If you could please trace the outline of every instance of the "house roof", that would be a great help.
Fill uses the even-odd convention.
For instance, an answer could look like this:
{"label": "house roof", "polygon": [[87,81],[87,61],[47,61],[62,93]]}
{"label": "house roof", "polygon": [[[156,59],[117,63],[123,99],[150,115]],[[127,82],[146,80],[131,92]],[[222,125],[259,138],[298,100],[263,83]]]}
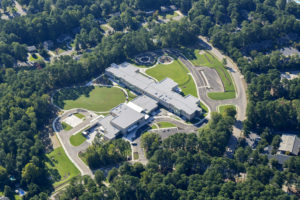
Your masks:
{"label": "house roof", "polygon": [[281,136],[281,140],[282,140],[280,144],[279,151],[287,151],[293,153],[294,155],[298,155],[300,147],[300,140],[296,135],[288,134],[284,134]]}
{"label": "house roof", "polygon": [[36,47],[34,46],[28,46],[27,49],[29,52],[36,51]]}

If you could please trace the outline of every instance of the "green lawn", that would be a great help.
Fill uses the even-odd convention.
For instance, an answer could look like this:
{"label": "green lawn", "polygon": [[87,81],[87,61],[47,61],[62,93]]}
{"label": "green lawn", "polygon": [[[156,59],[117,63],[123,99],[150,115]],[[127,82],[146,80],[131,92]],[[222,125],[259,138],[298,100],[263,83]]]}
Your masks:
{"label": "green lawn", "polygon": [[158,129],[158,128],[156,124],[153,124],[151,127],[151,129]]}
{"label": "green lawn", "polygon": [[218,100],[230,99],[235,98],[235,91],[234,84],[230,75],[228,71],[227,71],[222,63],[210,53],[205,51],[204,53],[200,55],[199,52],[201,51],[197,50],[194,50],[194,56],[189,60],[196,66],[205,66],[210,67],[216,69],[216,70],[220,77],[224,85],[225,92],[220,92],[208,93],[208,95],[211,99]]}
{"label": "green lawn", "polygon": [[54,97],[54,103],[66,110],[77,108],[81,108],[97,112],[104,112],[110,110],[121,103],[125,102],[126,98],[125,95],[121,89],[112,87],[108,88],[109,87],[82,87],[80,88],[71,88],[63,89],[57,92],[57,93]]}
{"label": "green lawn", "polygon": [[83,114],[79,113],[75,113],[74,115],[79,118],[82,119],[86,118],[85,117]]}
{"label": "green lawn", "polygon": [[[46,155],[48,159],[49,160],[45,163],[50,170],[50,174],[52,174],[52,179],[55,181],[54,186],[57,186],[63,183],[68,181],[72,178],[81,174],[80,173],[79,171],[75,166],[69,159],[61,146],[50,153]],[[58,174],[53,172],[58,171]]]}
{"label": "green lawn", "polygon": [[34,62],[38,61],[39,60],[43,60],[43,58],[37,53],[32,53],[34,54],[29,54],[28,59],[29,61]]}
{"label": "green lawn", "polygon": [[62,122],[62,126],[65,131],[68,131],[72,129],[73,127],[68,124],[64,122]]}
{"label": "green lawn", "polygon": [[224,113],[225,109],[230,108],[234,108],[236,111],[236,106],[234,105],[221,105],[220,107],[219,105],[219,110],[220,114]]}
{"label": "green lawn", "polygon": [[196,85],[195,84],[192,78],[188,73],[190,72],[188,70],[180,61],[174,60],[174,62],[170,64],[167,65],[163,64],[158,64],[156,67],[146,70],[146,72],[148,75],[153,77],[159,81],[160,81],[168,77],[174,80],[179,86],[184,94],[185,95],[191,94],[192,95],[196,97],[197,97]]}
{"label": "green lawn", "polygon": [[80,132],[76,134],[71,136],[70,139],[70,143],[74,146],[78,146],[82,144],[86,139],[83,135],[82,132]]}
{"label": "green lawn", "polygon": [[166,19],[170,19],[170,20],[175,17],[178,16],[179,16],[177,12],[173,12],[172,14],[168,14],[166,15]]}
{"label": "green lawn", "polygon": [[165,14],[167,13],[162,13],[158,16],[160,20],[161,19],[166,19],[173,20],[171,19],[179,15],[178,14],[178,13],[173,11],[174,12],[169,13]]}
{"label": "green lawn", "polygon": [[160,129],[161,128],[168,128],[175,127],[177,126],[172,123],[168,122],[159,122],[157,123]]}
{"label": "green lawn", "polygon": [[191,75],[188,75],[189,79],[187,82],[181,85],[179,85],[179,86],[184,94],[186,95],[189,94],[195,97],[198,97],[197,93],[197,89],[193,79]]}
{"label": "green lawn", "polygon": [[232,99],[236,97],[236,95],[234,91],[229,91],[231,92],[211,92],[207,94],[209,98],[216,100]]}
{"label": "green lawn", "polygon": [[107,30],[108,32],[109,28],[108,26],[110,25],[107,24],[104,24],[100,25],[101,29],[106,32]]}

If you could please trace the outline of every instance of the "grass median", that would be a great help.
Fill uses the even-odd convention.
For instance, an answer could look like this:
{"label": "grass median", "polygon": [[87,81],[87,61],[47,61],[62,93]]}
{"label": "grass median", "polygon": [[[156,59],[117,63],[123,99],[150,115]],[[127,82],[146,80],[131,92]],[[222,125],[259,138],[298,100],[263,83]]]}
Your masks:
{"label": "grass median", "polygon": [[82,144],[87,139],[83,136],[82,132],[80,132],[76,134],[71,136],[70,139],[70,143],[74,146],[78,146]]}

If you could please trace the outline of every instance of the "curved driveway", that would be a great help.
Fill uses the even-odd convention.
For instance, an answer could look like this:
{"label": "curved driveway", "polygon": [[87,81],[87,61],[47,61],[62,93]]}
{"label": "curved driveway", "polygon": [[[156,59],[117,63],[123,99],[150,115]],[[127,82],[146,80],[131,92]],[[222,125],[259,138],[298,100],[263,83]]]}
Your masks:
{"label": "curved driveway", "polygon": [[80,108],[81,113],[85,115],[85,120],[77,126],[73,128],[69,131],[66,131],[61,128],[60,122],[70,115],[71,114],[78,112],[77,108],[72,110],[66,111],[63,115],[59,117],[54,120],[53,125],[53,127],[64,150],[68,157],[71,161],[79,170],[82,176],[83,175],[88,175],[93,176],[93,174],[89,167],[83,162],[79,156],[79,153],[86,150],[90,145],[86,140],[82,145],[75,147],[70,144],[70,140],[69,140],[72,135],[77,133],[81,131],[90,125],[92,121],[96,120],[99,116],[94,115],[88,112],[81,109]]}
{"label": "curved driveway", "polygon": [[[206,87],[206,82],[204,78],[200,73],[198,69],[183,55],[179,52],[175,50],[173,52],[177,55],[179,60],[188,68],[192,75],[196,85],[199,98],[209,109],[210,112],[214,112],[218,111],[218,106],[226,104],[234,104],[237,108],[237,121],[233,128],[233,135],[239,138],[242,134],[242,123],[246,118],[246,108],[247,104],[246,89],[247,87],[245,81],[238,68],[236,64],[228,57],[222,55],[220,51],[215,48],[210,44],[209,45],[211,49],[210,52],[214,55],[221,61],[224,57],[228,61],[226,66],[230,73],[233,79],[235,85],[236,93],[236,98],[232,99],[220,100],[214,100],[210,99],[207,95],[208,91]],[[201,39],[208,44],[208,41],[204,38],[200,36],[200,40]]]}

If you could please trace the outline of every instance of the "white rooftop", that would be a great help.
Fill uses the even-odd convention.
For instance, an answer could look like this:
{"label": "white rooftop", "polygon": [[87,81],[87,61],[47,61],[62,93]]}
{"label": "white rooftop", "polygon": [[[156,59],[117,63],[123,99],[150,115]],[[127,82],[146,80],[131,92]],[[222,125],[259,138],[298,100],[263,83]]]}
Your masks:
{"label": "white rooftop", "polygon": [[279,151],[287,151],[292,153],[296,155],[298,155],[300,147],[300,139],[295,135],[288,134],[284,134],[281,136],[281,140],[282,140],[280,144]]}
{"label": "white rooftop", "polygon": [[132,100],[131,103],[132,103],[142,108],[147,112],[145,113],[148,113],[152,111],[157,108],[157,103],[159,103],[155,100],[145,95],[141,95],[143,96],[139,96]]}
{"label": "white rooftop", "polygon": [[115,138],[115,137],[119,132],[120,131],[116,128],[109,122],[115,118],[111,115],[107,115],[107,116],[99,121],[100,126],[101,125],[104,130],[103,133],[104,131],[104,136],[109,139],[111,139]]}
{"label": "white rooftop", "polygon": [[130,126],[134,124],[141,119],[145,117],[145,115],[138,112],[125,104],[120,104],[120,105],[114,108],[111,112],[112,115],[116,117],[110,121],[112,123],[118,126],[123,129],[129,128]]}

